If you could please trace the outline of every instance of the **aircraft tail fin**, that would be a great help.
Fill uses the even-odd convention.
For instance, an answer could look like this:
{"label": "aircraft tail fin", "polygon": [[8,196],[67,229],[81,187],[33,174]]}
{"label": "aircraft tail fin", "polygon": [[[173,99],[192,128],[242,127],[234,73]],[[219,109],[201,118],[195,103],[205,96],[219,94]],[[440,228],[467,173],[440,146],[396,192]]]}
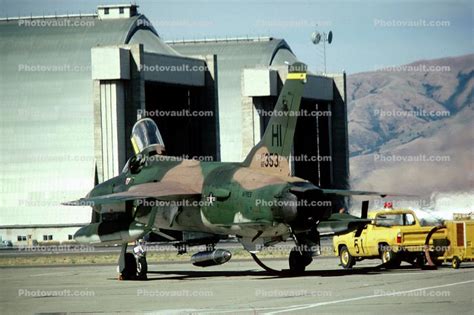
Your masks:
{"label": "aircraft tail fin", "polygon": [[252,168],[261,168],[266,170],[284,175],[289,175],[290,171],[289,163],[297,119],[300,112],[300,106],[305,82],[306,84],[307,67],[305,64],[297,62],[290,66],[287,78],[274,109],[273,113],[263,136],[259,143],[253,147],[243,163],[244,166]]}

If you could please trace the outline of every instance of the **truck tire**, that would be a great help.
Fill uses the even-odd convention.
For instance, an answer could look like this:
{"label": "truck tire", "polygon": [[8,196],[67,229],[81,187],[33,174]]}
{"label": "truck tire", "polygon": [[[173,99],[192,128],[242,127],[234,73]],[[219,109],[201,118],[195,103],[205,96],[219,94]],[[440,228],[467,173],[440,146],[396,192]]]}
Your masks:
{"label": "truck tire", "polygon": [[424,267],[426,263],[426,259],[424,255],[425,254],[418,254],[415,261],[415,266],[419,268],[423,268]]}
{"label": "truck tire", "polygon": [[454,256],[452,262],[452,268],[456,269],[460,269],[459,268],[461,264],[461,260],[456,256]]}
{"label": "truck tire", "polygon": [[355,258],[349,253],[348,249],[345,245],[341,247],[339,251],[340,260],[341,264],[344,269],[351,269],[355,264]]}
{"label": "truck tire", "polygon": [[396,256],[396,253],[393,251],[391,249],[387,244],[382,244],[380,247],[380,254],[382,262],[387,268],[395,268],[400,266],[401,262]]}

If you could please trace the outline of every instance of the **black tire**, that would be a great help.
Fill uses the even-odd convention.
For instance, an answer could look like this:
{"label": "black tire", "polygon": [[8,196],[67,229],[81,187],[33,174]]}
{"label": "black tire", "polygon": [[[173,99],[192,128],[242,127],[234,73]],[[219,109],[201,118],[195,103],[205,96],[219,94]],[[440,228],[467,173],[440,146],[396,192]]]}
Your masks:
{"label": "black tire", "polygon": [[123,280],[131,280],[136,278],[137,269],[137,265],[136,260],[133,254],[131,253],[126,253],[125,256],[125,267],[121,274],[122,281]]}
{"label": "black tire", "polygon": [[415,262],[415,266],[419,268],[423,268],[424,267],[426,263],[426,259],[424,254],[420,254],[416,256]]}
{"label": "black tire", "polygon": [[459,269],[461,264],[461,260],[456,256],[454,258],[453,256],[452,264],[452,268],[457,269]]}
{"label": "black tire", "polygon": [[417,259],[415,255],[410,255],[404,260],[408,263],[411,264],[411,265],[416,267],[417,265],[417,261],[416,261]]}
{"label": "black tire", "polygon": [[439,255],[435,254],[437,253],[430,252],[430,257],[433,263],[438,267],[442,265],[443,261],[438,259]]}
{"label": "black tire", "polygon": [[396,253],[392,250],[391,250],[390,246],[384,244],[380,246],[380,251],[379,249],[381,259],[383,264],[388,268],[395,268],[400,266],[401,262],[396,256]]}
{"label": "black tire", "polygon": [[140,257],[139,259],[138,257],[137,272],[137,278],[140,280],[147,280],[147,276],[148,268],[146,257]]}
{"label": "black tire", "polygon": [[295,248],[293,248],[290,253],[289,258],[289,267],[291,272],[297,273],[301,273],[305,271],[306,266],[308,266],[312,261],[311,252],[305,251],[300,252],[300,251]]}
{"label": "black tire", "polygon": [[400,259],[396,258],[390,263],[390,267],[393,268],[399,268],[402,262]]}
{"label": "black tire", "polygon": [[349,252],[347,246],[343,245],[340,249],[339,251],[339,255],[341,264],[344,269],[351,269],[355,264],[355,259]]}

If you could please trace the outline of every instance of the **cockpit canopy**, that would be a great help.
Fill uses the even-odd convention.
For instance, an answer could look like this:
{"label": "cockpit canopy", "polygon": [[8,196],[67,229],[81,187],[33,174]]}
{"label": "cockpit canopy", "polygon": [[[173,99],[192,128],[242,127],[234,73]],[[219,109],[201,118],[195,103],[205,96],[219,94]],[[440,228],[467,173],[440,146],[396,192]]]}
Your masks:
{"label": "cockpit canopy", "polygon": [[147,149],[155,149],[158,154],[163,154],[165,146],[164,147],[164,142],[157,126],[153,120],[149,118],[143,118],[136,122],[132,129],[131,140],[135,154],[142,152]]}
{"label": "cockpit canopy", "polygon": [[122,171],[124,173],[130,172],[136,175],[142,169],[146,162],[147,158],[156,155],[165,155],[165,149],[164,142],[157,126],[153,120],[149,118],[144,118],[136,122],[132,129],[131,141],[135,155],[128,160]]}

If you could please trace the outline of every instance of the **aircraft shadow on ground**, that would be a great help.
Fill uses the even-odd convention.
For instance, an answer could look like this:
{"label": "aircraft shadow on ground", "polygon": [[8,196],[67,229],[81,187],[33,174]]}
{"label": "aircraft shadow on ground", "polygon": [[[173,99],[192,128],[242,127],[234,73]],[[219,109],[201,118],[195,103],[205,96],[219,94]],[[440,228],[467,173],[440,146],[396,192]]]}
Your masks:
{"label": "aircraft shadow on ground", "polygon": [[365,267],[349,270],[312,270],[297,274],[293,274],[286,270],[278,274],[262,270],[224,271],[188,271],[190,270],[182,271],[149,271],[148,275],[170,275],[166,277],[149,277],[148,281],[157,280],[184,280],[204,278],[227,277],[239,277],[248,276],[259,277],[256,279],[272,279],[298,277],[335,277],[351,275],[364,274],[371,275],[380,274],[382,270],[380,267]]}
{"label": "aircraft shadow on ground", "polygon": [[[303,273],[297,274],[290,273],[287,269],[279,273],[275,273],[263,270],[246,270],[224,271],[189,270],[174,270],[152,271],[148,271],[149,278],[144,281],[167,280],[188,280],[208,278],[229,277],[243,277],[247,276],[258,277],[255,279],[262,280],[287,278],[302,277],[338,277],[354,275],[378,275],[386,273],[417,272],[423,270],[428,271],[437,269],[427,268],[420,269],[412,266],[403,266],[393,269],[388,269],[383,265],[377,265],[379,266],[363,267],[351,269],[310,270]],[[460,269],[469,269],[474,268],[474,265],[464,265]],[[438,266],[438,269],[451,269],[449,265]],[[109,278],[109,280],[117,280],[114,278]]]}

